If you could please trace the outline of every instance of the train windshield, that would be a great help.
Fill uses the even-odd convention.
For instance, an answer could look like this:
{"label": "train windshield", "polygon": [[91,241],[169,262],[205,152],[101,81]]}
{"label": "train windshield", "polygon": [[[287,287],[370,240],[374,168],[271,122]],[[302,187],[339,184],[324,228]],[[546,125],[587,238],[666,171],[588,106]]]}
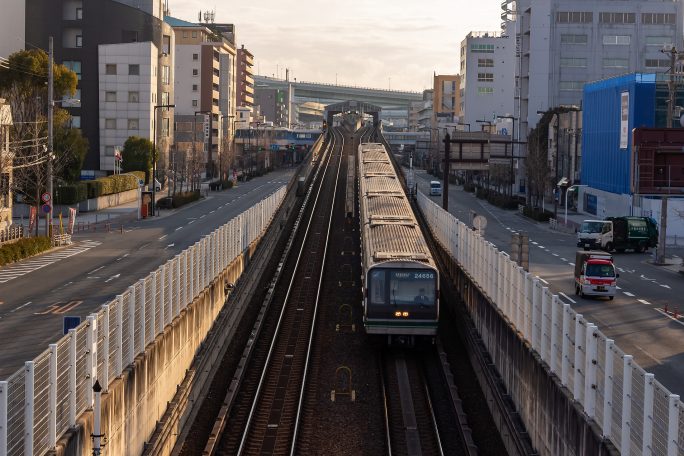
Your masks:
{"label": "train windshield", "polygon": [[370,272],[369,289],[371,304],[400,306],[415,305],[422,307],[436,306],[436,272],[426,269],[375,269]]}

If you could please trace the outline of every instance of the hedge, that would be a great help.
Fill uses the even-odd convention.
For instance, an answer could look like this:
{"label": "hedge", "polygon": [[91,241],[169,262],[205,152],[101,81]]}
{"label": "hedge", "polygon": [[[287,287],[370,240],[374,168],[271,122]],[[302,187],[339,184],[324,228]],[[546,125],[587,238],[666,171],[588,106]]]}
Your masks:
{"label": "hedge", "polygon": [[74,204],[87,199],[88,195],[87,191],[88,191],[85,181],[77,182],[73,184],[59,186],[55,190],[55,204],[62,204],[67,205]]}
{"label": "hedge", "polygon": [[229,189],[233,187],[234,186],[234,182],[231,180],[223,180],[221,184],[222,184],[222,189]]}
{"label": "hedge", "polygon": [[177,208],[189,203],[200,199],[200,191],[187,191],[189,192],[178,193],[173,196],[173,201],[172,203],[174,208]]}
{"label": "hedge", "polygon": [[24,259],[50,249],[51,247],[51,240],[47,237],[36,237],[32,238],[23,238],[13,243],[7,244],[0,247],[0,266],[1,266]]}
{"label": "hedge", "polygon": [[547,222],[553,217],[553,213],[548,211],[544,211],[526,206],[523,209],[523,214],[527,217],[539,221],[543,222]]}
{"label": "hedge", "polygon": [[144,172],[137,171],[130,174],[114,175],[87,181],[80,181],[73,184],[59,186],[55,191],[55,204],[74,204],[84,200],[135,189],[138,188],[138,179],[144,179]]}

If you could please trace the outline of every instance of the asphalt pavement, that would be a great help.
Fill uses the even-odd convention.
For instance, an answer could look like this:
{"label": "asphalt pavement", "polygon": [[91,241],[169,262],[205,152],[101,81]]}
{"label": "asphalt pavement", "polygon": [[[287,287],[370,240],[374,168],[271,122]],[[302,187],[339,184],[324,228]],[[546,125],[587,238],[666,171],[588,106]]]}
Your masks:
{"label": "asphalt pavement", "polygon": [[[14,276],[0,285],[0,379],[6,378],[61,337],[64,316],[78,316],[84,318],[141,278],[215,229],[255,204],[289,181],[294,172],[294,168],[273,172],[240,184],[235,188],[219,192],[211,192],[208,197],[175,210],[161,210],[161,216],[127,223],[123,231],[101,232],[89,232],[74,235],[73,255],[64,255],[48,262],[43,255],[13,265],[23,274],[9,274],[7,267],[0,269],[0,278]],[[61,249],[45,255],[58,254],[67,250]]]}
{"label": "asphalt pavement", "polygon": [[[464,192],[460,186],[449,185],[449,211],[465,223],[469,223],[471,210],[487,218],[488,222],[484,237],[503,251],[510,253],[511,236],[515,232],[527,232],[530,240],[530,272],[540,277],[549,288],[590,322],[595,323],[605,335],[615,340],[617,345],[625,352],[634,356],[636,361],[648,372],[654,373],[660,382],[673,393],[684,396],[684,319],[678,314],[684,311],[684,276],[669,268],[651,264],[651,250],[643,254],[630,252],[614,254],[614,261],[620,275],[618,282],[619,290],[614,300],[585,298],[574,295],[574,265],[576,248],[576,235],[550,230],[548,223],[539,223],[523,216],[516,211],[501,209],[475,197],[472,193]],[[429,181],[438,179],[422,170],[416,170],[416,181],[422,193],[429,194]],[[431,198],[440,205],[443,198],[436,196]]]}

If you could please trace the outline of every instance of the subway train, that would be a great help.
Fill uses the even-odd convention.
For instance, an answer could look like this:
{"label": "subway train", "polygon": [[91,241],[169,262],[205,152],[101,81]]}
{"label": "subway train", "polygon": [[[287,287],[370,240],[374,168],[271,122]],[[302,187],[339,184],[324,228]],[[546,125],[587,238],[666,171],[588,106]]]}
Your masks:
{"label": "subway train", "polygon": [[432,339],[436,334],[439,315],[439,274],[436,266],[385,146],[378,143],[360,143],[357,156],[359,184],[359,208],[362,250],[364,326],[367,334],[386,335],[389,343],[412,345],[424,339]]}

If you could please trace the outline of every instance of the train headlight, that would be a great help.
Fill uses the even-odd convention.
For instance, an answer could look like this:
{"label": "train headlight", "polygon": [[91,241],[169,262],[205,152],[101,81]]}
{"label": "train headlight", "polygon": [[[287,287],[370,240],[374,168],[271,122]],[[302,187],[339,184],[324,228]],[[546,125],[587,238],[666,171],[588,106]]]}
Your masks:
{"label": "train headlight", "polygon": [[396,317],[400,317],[402,316],[402,312],[400,311],[396,311],[395,313],[394,311],[394,316]]}
{"label": "train headlight", "polygon": [[404,311],[403,313],[402,311],[402,315],[403,317],[407,317],[409,316],[409,312]]}

